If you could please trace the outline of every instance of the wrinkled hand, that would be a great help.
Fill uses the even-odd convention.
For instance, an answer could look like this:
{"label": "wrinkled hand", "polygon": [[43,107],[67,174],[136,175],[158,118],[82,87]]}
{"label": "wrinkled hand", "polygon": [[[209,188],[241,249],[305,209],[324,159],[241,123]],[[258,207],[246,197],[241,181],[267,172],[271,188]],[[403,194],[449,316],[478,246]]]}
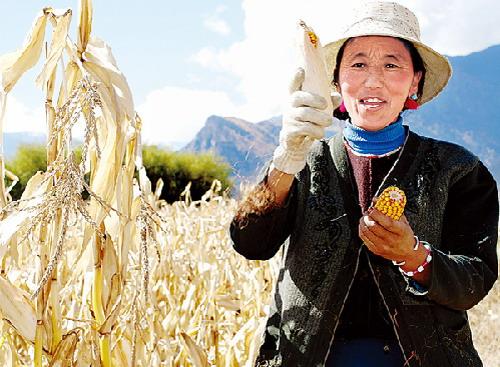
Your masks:
{"label": "wrinkled hand", "polygon": [[[390,260],[410,262],[419,254],[413,250],[415,243],[414,233],[407,220],[404,215],[397,221],[381,213],[378,209],[373,208],[368,211],[368,214],[361,217],[358,229],[360,238],[371,252],[384,258]],[[417,263],[421,260],[415,259]]]}
{"label": "wrinkled hand", "polygon": [[[304,168],[307,154],[314,140],[324,138],[324,129],[332,124],[332,116],[324,112],[327,105],[326,100],[321,96],[301,90],[305,75],[304,70],[300,67],[295,74],[290,86],[290,99],[289,106],[283,114],[282,127],[279,137],[279,145],[276,149],[273,156],[273,163],[274,167],[283,172],[290,174],[295,174]],[[338,95],[331,99],[335,107],[338,106],[340,101]]]}

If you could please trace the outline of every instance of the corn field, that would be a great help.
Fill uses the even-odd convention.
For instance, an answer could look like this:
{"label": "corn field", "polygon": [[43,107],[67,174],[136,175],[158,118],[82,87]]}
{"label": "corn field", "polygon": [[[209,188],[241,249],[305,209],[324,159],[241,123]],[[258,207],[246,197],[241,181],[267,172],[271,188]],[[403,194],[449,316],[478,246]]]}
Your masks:
{"label": "corn field", "polygon": [[[0,58],[2,81],[0,93],[0,140],[3,135],[3,116],[10,92],[25,72],[44,60],[36,82],[45,94],[47,136],[47,171],[32,176],[20,201],[11,202],[9,193],[17,178],[5,169],[3,155],[0,150],[0,272],[0,366],[251,366],[256,358],[280,261],[278,256],[268,262],[248,261],[231,249],[228,228],[237,204],[235,200],[224,196],[217,181],[200,201],[192,201],[187,187],[182,201],[169,205],[160,200],[161,182],[153,189],[142,164],[140,134],[142,121],[135,111],[131,91],[107,44],[92,35],[92,0],[80,0],[76,43],[68,35],[73,11],[44,8],[36,18],[23,46],[17,51]],[[500,328],[498,314],[499,292],[498,286],[471,315],[478,349],[489,366],[496,364],[495,347],[499,343]],[[85,133],[81,160],[76,161],[71,133],[76,125],[83,126]],[[45,42],[46,30],[52,28],[50,43]]]}
{"label": "corn field", "polygon": [[[102,296],[105,313],[111,313],[108,330],[111,340],[111,366],[243,366],[245,361],[254,359],[266,314],[268,298],[277,267],[276,261],[268,264],[247,260],[231,251],[227,228],[237,203],[210,190],[202,201],[196,202],[183,201],[157,208],[165,230],[157,233],[157,245],[147,251],[149,266],[148,300],[139,291],[144,281],[141,242],[138,235],[132,242],[128,253],[129,261],[122,289],[116,289],[114,279],[118,266],[117,255],[110,240],[102,261],[104,284]],[[58,314],[48,306],[45,328],[47,332],[45,351],[46,365],[79,366],[98,365],[99,346],[97,342],[105,329],[94,320],[92,308],[93,264],[91,248],[80,254],[84,225],[77,221],[67,236],[65,249],[58,266],[58,289],[50,289],[57,294]],[[0,366],[32,365],[33,357],[33,341],[21,334],[21,327],[33,328],[36,321],[34,308],[28,300],[36,285],[36,278],[32,271],[35,257],[27,244],[13,249],[17,252],[5,265],[2,292],[7,291],[13,301],[12,309],[5,310],[0,351]],[[57,321],[60,326],[62,341],[52,347],[52,324]],[[110,301],[116,297],[120,298],[120,310],[113,312],[115,306]],[[15,313],[23,305],[32,316],[26,321],[27,312]]]}
{"label": "corn field", "polygon": [[[0,283],[2,330],[0,341],[0,362],[2,366],[162,366],[212,365],[235,366],[254,357],[258,347],[254,334],[261,331],[266,314],[266,297],[272,289],[272,266],[248,262],[234,255],[229,248],[226,231],[235,203],[220,196],[220,185],[216,182],[200,203],[192,203],[187,190],[184,201],[169,207],[159,200],[161,185],[153,192],[142,162],[140,137],[141,121],[135,111],[131,91],[107,44],[92,35],[92,1],[82,0],[80,4],[76,43],[68,35],[73,11],[44,8],[37,16],[22,48],[1,58],[2,87],[0,99],[3,116],[9,93],[26,71],[34,67],[44,55],[43,66],[35,82],[45,93],[47,137],[47,170],[32,177],[19,201],[11,202],[8,192],[17,179],[4,168],[3,153],[0,157],[1,188],[0,255],[2,261]],[[77,161],[73,149],[72,133],[76,125],[83,126],[85,132],[81,160]],[[50,44],[45,42],[45,32],[52,27]],[[5,177],[13,182],[5,188]],[[82,193],[87,193],[90,199],[84,200]]]}

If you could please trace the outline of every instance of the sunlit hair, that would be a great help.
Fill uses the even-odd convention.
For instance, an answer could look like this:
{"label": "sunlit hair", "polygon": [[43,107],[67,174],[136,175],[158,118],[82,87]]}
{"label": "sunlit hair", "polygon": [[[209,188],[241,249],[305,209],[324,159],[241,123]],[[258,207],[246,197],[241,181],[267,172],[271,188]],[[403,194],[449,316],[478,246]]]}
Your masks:
{"label": "sunlit hair", "polygon": [[251,218],[261,216],[278,207],[274,192],[264,182],[248,188],[243,192],[241,201],[239,202],[234,219],[235,224],[242,228],[246,226]]}
{"label": "sunlit hair", "polygon": [[[416,48],[413,43],[407,40],[397,37],[396,39],[400,40],[403,44],[410,54],[413,66],[414,72],[416,73],[420,71],[422,74],[418,87],[417,96],[421,96],[423,92],[423,87],[425,79],[425,67],[422,59]],[[341,62],[343,55],[345,47],[353,38],[349,38],[341,47],[338,52],[336,60],[336,64],[333,77],[333,84],[340,93],[339,82],[339,66]],[[335,117],[341,120],[346,120],[350,118],[348,112],[342,112],[337,108],[334,112],[334,117]],[[406,110],[405,106],[402,111]]]}

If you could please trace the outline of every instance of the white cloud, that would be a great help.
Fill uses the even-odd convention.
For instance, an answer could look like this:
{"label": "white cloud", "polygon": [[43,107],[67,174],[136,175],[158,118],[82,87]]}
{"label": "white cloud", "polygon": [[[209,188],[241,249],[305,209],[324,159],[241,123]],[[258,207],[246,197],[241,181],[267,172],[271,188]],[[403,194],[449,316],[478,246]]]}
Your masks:
{"label": "white cloud", "polygon": [[404,0],[400,2],[407,6],[416,13],[421,26],[422,40],[440,52],[451,56],[464,55],[481,50],[496,44],[500,44],[500,28],[497,21],[500,17],[500,3],[492,0],[477,0],[473,1],[457,0],[436,3],[432,0]]}
{"label": "white cloud", "polygon": [[221,35],[226,35],[230,34],[231,30],[227,22],[221,19],[213,18],[209,17],[211,18],[206,18],[203,23],[206,28],[212,31]]}
{"label": "white cloud", "polygon": [[205,68],[214,68],[223,69],[218,66],[218,59],[219,57],[216,49],[212,47],[204,47],[190,57],[188,61],[194,62]]}
{"label": "white cloud", "polygon": [[207,69],[218,71],[224,71],[236,77],[239,81],[237,93],[241,93],[246,103],[238,107],[238,116],[251,121],[259,121],[281,113],[282,107],[282,102],[286,96],[289,80],[295,68],[299,66],[295,52],[295,38],[297,34],[297,23],[299,19],[303,19],[310,25],[325,39],[332,34],[339,33],[344,24],[341,17],[342,9],[347,9],[348,5],[337,4],[334,11],[329,11],[330,18],[323,17],[325,13],[319,5],[326,2],[317,0],[306,2],[300,0],[280,1],[244,0],[243,5],[245,16],[245,39],[232,45],[226,49],[204,48],[193,55],[191,59]]}
{"label": "white cloud", "polygon": [[[239,117],[254,121],[261,120],[280,113],[282,100],[293,71],[298,65],[294,42],[297,20],[302,19],[315,29],[324,44],[336,37],[346,25],[347,15],[356,1],[290,0],[243,0],[245,38],[224,49],[205,48],[193,55],[191,59],[207,69],[219,71],[225,71],[239,80],[238,91],[246,102],[239,110]],[[473,2],[462,0],[453,0],[437,3],[433,0],[401,0],[400,2],[414,11],[419,19],[423,41],[440,52],[450,55],[461,55],[480,50],[494,44],[500,44],[500,27],[495,26],[500,16],[500,4],[491,0],[477,0]]]}
{"label": "white cloud", "polygon": [[206,16],[203,23],[206,28],[218,34],[225,36],[230,34],[231,30],[229,26],[225,20],[221,19],[220,15],[226,11],[226,7],[220,4],[215,10],[214,14]]}
{"label": "white cloud", "polygon": [[[197,90],[168,86],[149,93],[143,103],[136,107],[143,121],[142,139],[144,143],[155,144],[170,144],[174,149],[190,141],[203,126],[207,118],[214,114],[224,116],[238,116],[239,107],[234,104],[226,93],[208,90]],[[5,132],[47,132],[44,108],[30,109],[13,96],[9,95],[3,127]],[[74,137],[78,139],[83,136],[84,124],[78,123],[73,130]]]}
{"label": "white cloud", "polygon": [[195,90],[170,86],[154,91],[147,96],[145,102],[137,107],[139,113],[143,121],[142,137],[144,142],[150,144],[165,143],[177,146],[181,142],[188,143],[203,126],[209,115],[235,116],[238,109],[224,92],[205,90]]}
{"label": "white cloud", "polygon": [[40,107],[40,108],[31,109],[29,108],[12,95],[8,95],[5,114],[3,124],[3,132],[21,132],[25,131],[38,132],[46,132],[47,130],[45,114],[44,109]]}
{"label": "white cloud", "polygon": [[217,6],[215,12],[216,14],[220,14],[226,11],[227,10],[227,6],[221,4]]}

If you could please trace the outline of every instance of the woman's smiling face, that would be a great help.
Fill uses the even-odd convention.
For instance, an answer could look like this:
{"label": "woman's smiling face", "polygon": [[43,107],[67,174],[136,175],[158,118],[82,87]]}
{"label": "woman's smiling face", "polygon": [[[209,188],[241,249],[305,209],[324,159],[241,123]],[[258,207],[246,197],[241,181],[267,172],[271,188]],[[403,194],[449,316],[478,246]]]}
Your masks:
{"label": "woman's smiling face", "polygon": [[377,36],[364,36],[351,39],[345,45],[339,69],[339,78],[338,82],[345,106],[351,118],[351,122],[355,125],[369,131],[376,131],[382,129],[395,121],[402,110],[406,99],[418,91],[418,84],[421,77],[421,72],[415,73],[410,52],[401,41],[393,37]]}

